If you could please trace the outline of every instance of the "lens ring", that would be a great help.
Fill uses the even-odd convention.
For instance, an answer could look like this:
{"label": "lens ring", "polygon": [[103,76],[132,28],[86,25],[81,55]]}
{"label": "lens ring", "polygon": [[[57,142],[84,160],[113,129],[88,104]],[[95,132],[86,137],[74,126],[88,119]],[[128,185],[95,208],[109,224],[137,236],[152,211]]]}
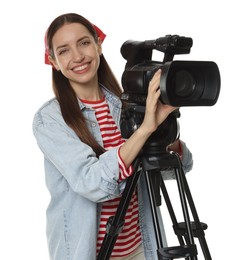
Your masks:
{"label": "lens ring", "polygon": [[185,70],[180,70],[178,71],[177,71],[175,79],[175,93],[177,96],[184,97],[190,96],[194,91],[196,85],[195,80],[193,76],[189,71]]}

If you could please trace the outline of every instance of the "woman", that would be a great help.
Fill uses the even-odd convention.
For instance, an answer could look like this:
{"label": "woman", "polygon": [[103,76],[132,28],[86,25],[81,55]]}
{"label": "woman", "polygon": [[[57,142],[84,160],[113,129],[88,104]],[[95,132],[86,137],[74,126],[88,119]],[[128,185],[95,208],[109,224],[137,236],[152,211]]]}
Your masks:
{"label": "woman", "polygon": [[[79,259],[88,260],[95,260],[98,253],[105,234],[105,225],[108,217],[114,214],[120,200],[127,179],[133,172],[132,164],[147,140],[157,128],[176,107],[161,104],[159,84],[161,75],[161,70],[156,72],[149,84],[145,116],[141,125],[127,141],[121,137],[119,126],[122,103],[120,99],[121,89],[106,61],[102,52],[102,45],[105,35],[100,29],[78,14],[69,13],[59,16],[52,22],[47,31],[45,40],[46,48],[46,63],[52,65],[53,81],[53,89],[56,97],[44,104],[36,113],[33,124],[33,130],[39,146],[44,155],[46,184],[51,195],[51,200],[47,210],[47,235],[50,259],[55,260]],[[150,225],[151,221],[147,195],[140,181],[137,191],[134,193],[126,215],[125,224],[112,252],[111,259],[156,259],[154,232]],[[171,147],[178,152],[182,150],[183,165],[188,172],[192,166],[192,159],[191,154],[183,142],[177,140]]]}

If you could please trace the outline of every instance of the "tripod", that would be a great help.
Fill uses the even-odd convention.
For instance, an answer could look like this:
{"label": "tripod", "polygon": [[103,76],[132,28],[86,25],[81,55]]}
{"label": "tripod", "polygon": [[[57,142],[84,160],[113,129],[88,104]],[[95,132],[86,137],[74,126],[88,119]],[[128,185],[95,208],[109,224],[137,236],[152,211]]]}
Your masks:
{"label": "tripod", "polygon": [[[158,259],[167,260],[182,258],[189,260],[197,260],[197,249],[194,241],[194,237],[198,238],[205,260],[210,260],[212,259],[209,251],[204,232],[208,226],[204,223],[200,222],[191,194],[183,169],[179,154],[172,152],[165,152],[159,156],[153,160],[153,154],[143,156],[136,159],[133,166],[134,168],[135,174],[128,178],[122,197],[115,216],[110,217],[107,224],[107,231],[98,256],[96,260],[108,260],[110,257],[118,236],[124,224],[124,218],[133,193],[136,187],[140,174],[144,174],[146,182],[152,213],[153,223],[155,232],[157,247],[157,253]],[[169,247],[164,247],[161,235],[157,214],[157,208],[160,204],[160,187],[164,198],[173,224],[173,228],[179,242],[179,246]],[[159,172],[170,168],[174,169],[184,218],[184,222],[178,223],[162,176]],[[188,203],[194,220],[195,221],[191,222],[188,207]],[[136,171],[141,166],[143,171]]]}
{"label": "tripod", "polygon": [[[198,238],[205,260],[210,260],[212,259],[209,251],[204,232],[207,228],[207,224],[200,222],[190,191],[179,155],[174,152],[169,152],[167,148],[169,144],[174,142],[179,136],[179,126],[177,120],[180,115],[179,110],[171,113],[166,119],[151,136],[144,146],[140,155],[135,160],[133,164],[134,173],[128,179],[115,215],[109,218],[106,228],[106,233],[98,255],[96,260],[109,260],[119,233],[120,233],[124,224],[125,215],[141,174],[144,174],[147,189],[148,193],[157,247],[157,258],[161,260],[171,260],[181,258],[188,260],[197,260],[197,249],[193,238]],[[161,189],[173,226],[174,232],[178,239],[179,245],[172,247],[164,247],[161,234],[157,211],[157,206],[161,206],[161,198],[160,191]],[[183,214],[184,222],[178,222],[163,178],[161,172],[170,169],[174,170]],[[143,114],[142,109],[136,106],[134,108],[131,106],[123,114],[123,118],[134,118],[136,122],[142,121]],[[124,125],[132,125],[133,121],[130,122],[123,119]],[[190,215],[189,208],[195,221],[190,222]]]}

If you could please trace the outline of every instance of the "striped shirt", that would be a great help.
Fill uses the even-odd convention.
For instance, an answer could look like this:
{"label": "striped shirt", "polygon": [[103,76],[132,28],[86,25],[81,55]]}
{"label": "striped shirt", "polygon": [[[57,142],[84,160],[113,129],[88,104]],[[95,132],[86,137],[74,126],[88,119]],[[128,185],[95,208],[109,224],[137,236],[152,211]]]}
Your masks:
{"label": "striped shirt", "polygon": [[[114,247],[112,253],[111,257],[120,257],[125,256],[131,253],[140,245],[141,241],[141,237],[139,225],[138,200],[137,196],[137,192],[134,192],[127,210],[125,218],[125,222],[124,226],[117,239]],[[115,122],[112,117],[107,103],[106,102],[105,98],[98,101],[91,101],[81,100],[86,106],[91,107],[95,110],[95,114],[99,125],[102,137],[105,150],[108,150],[114,147],[120,147],[125,141],[122,137],[120,132]],[[110,216],[114,216],[115,214],[121,198],[116,198],[102,203],[102,207],[100,219],[100,223],[97,240],[97,254],[98,254],[106,233],[106,224]],[[125,165],[121,158],[118,149],[119,170],[119,181],[123,180],[130,176],[133,172],[132,166],[126,169]]]}

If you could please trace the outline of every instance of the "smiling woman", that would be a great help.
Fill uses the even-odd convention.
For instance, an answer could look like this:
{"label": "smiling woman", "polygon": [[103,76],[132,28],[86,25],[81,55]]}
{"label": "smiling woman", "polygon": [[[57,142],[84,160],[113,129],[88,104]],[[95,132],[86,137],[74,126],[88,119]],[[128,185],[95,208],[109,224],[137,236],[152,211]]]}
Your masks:
{"label": "smiling woman", "polygon": [[[101,49],[101,45],[100,40],[96,43],[94,38],[90,34],[86,27],[78,23],[70,23],[72,24],[67,24],[59,29],[55,34],[52,40],[53,48],[53,57],[49,56],[50,61],[58,71],[61,70],[63,75],[70,80],[71,85],[74,89],[78,97],[84,97],[86,100],[88,96],[90,96],[89,92],[92,93],[93,89],[87,86],[93,86],[94,83],[96,91],[99,89],[97,79],[97,72],[99,65],[100,61]],[[100,97],[99,91],[97,91],[96,99],[98,100]],[[82,89],[77,85],[82,84]],[[79,38],[80,34],[83,37]]]}
{"label": "smiling woman", "polygon": [[[133,162],[150,136],[176,108],[168,105],[163,105],[160,101],[160,92],[159,85],[161,77],[161,70],[157,71],[149,83],[146,110],[144,120],[138,129],[126,140],[121,135],[119,124],[123,104],[120,98],[122,91],[102,52],[102,45],[105,35],[102,31],[79,14],[69,13],[57,17],[50,25],[46,34],[46,63],[52,65],[53,83],[53,89],[56,97],[45,103],[36,113],[33,122],[33,130],[39,146],[44,155],[46,180],[47,187],[51,195],[51,199],[47,212],[47,235],[50,258],[52,260],[83,259],[94,260],[99,251],[106,232],[106,223],[109,217],[115,214],[118,205],[128,177],[135,173],[132,166]],[[153,260],[157,259],[154,228],[146,224],[151,222],[150,206],[143,176],[138,183],[138,187],[133,195],[127,212],[123,229],[119,235],[112,253],[111,258],[124,259],[142,259]],[[192,156],[184,142],[178,140],[170,147],[177,152],[181,153],[184,169],[188,172],[192,167]],[[165,232],[161,226],[164,245],[165,243]],[[161,224],[161,214],[159,218]]]}

